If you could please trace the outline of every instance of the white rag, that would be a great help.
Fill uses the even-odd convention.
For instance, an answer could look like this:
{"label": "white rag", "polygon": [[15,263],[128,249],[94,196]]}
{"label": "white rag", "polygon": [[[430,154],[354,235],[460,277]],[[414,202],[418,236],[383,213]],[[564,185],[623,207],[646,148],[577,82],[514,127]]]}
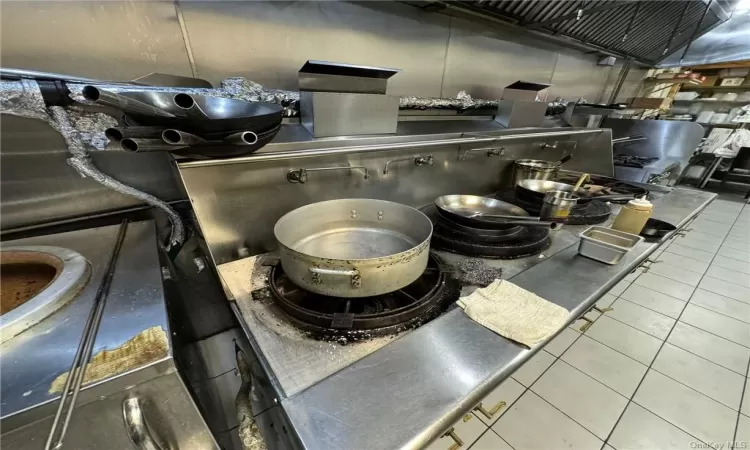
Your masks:
{"label": "white rag", "polygon": [[562,307],[546,300],[510,282],[497,279],[491,284],[484,288],[478,289],[468,296],[460,298],[457,303],[471,319],[505,337],[530,347],[534,346],[563,327],[570,316],[569,311]]}

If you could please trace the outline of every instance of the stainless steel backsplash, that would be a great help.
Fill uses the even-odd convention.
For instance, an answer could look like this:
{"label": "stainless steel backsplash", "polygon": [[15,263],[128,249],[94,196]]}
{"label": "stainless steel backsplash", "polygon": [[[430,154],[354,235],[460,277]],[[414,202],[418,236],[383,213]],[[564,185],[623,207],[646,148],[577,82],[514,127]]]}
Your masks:
{"label": "stainless steel backsplash", "polygon": [[[185,164],[180,166],[180,172],[211,253],[216,264],[226,263],[247,255],[262,253],[277,248],[272,227],[281,216],[297,207],[314,202],[342,198],[377,198],[419,207],[429,204],[438,196],[446,194],[488,194],[511,184],[513,159],[536,158],[555,160],[572,151],[575,157],[564,168],[609,176],[613,175],[611,140],[609,129],[600,133],[577,136],[546,138],[534,138],[520,142],[493,144],[506,150],[503,156],[488,156],[486,151],[469,152],[463,160],[466,149],[487,146],[474,144],[470,146],[448,145],[421,150],[402,149],[314,156],[301,156],[267,160],[249,157],[238,163],[231,161],[221,164]],[[419,123],[403,122],[399,124],[401,136],[338,138],[312,142],[292,141],[269,144],[259,155],[272,155],[276,152],[302,150],[325,145],[329,147],[387,143],[397,141],[460,138],[482,126],[485,130],[480,133],[487,136],[556,131],[573,131],[578,129],[536,129],[488,131],[482,122],[460,121],[456,123],[444,122]],[[292,183],[287,180],[287,173],[294,168],[361,166],[368,168],[369,178],[365,179],[361,169],[309,172],[306,184]],[[408,156],[425,156],[433,155],[434,165],[419,167],[409,160],[390,164],[388,174],[382,172],[387,161]],[[543,142],[558,143],[557,149],[542,149]],[[462,128],[464,132],[447,132],[448,128]],[[429,127],[443,132],[427,134]]]}

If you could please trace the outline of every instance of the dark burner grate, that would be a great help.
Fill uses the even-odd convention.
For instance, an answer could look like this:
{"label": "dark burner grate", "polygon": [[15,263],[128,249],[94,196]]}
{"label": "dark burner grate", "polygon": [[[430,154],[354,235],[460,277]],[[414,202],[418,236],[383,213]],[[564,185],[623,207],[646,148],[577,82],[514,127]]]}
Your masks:
{"label": "dark burner grate", "polygon": [[436,256],[431,255],[427,268],[422,276],[413,283],[399,290],[378,296],[358,298],[346,298],[321,295],[299,288],[286,276],[280,264],[273,267],[269,276],[271,292],[278,306],[288,315],[295,326],[310,333],[312,337],[325,340],[334,340],[344,343],[390,334],[419,326],[435,317],[457,299],[460,293],[459,283],[444,270]]}
{"label": "dark burner grate", "polygon": [[641,168],[645,167],[654,162],[660,159],[657,157],[649,157],[629,155],[622,154],[614,155],[613,161],[614,165],[624,166],[628,167]]}

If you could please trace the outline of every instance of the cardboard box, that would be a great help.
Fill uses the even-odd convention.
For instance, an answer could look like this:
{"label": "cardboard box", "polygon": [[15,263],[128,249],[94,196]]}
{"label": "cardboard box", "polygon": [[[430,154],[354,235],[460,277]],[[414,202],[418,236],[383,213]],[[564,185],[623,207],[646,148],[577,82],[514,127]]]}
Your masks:
{"label": "cardboard box", "polygon": [[743,84],[744,78],[737,77],[733,77],[731,78],[726,78],[722,79],[719,85],[720,86],[739,86]]}
{"label": "cardboard box", "polygon": [[549,87],[552,85],[546,84],[536,83],[519,80],[505,87],[501,99],[504,100],[515,100],[538,101],[546,101]]}
{"label": "cardboard box", "polygon": [[651,109],[667,109],[670,104],[670,100],[667,98],[656,98],[638,97],[632,99],[630,107],[634,108]]}
{"label": "cardboard box", "polygon": [[716,75],[709,75],[711,76],[706,76],[702,83],[700,84],[703,86],[714,86],[718,80],[720,78]]}

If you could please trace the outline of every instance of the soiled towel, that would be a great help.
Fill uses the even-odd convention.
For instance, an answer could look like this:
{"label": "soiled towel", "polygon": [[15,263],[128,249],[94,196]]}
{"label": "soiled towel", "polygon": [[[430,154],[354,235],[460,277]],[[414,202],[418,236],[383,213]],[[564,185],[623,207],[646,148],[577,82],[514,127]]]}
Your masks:
{"label": "soiled towel", "polygon": [[460,298],[457,303],[462,308],[468,316],[478,323],[505,337],[530,347],[534,346],[563,327],[570,315],[569,311],[538,296],[510,282],[503,280],[496,280],[485,288],[478,289],[468,296]]}

